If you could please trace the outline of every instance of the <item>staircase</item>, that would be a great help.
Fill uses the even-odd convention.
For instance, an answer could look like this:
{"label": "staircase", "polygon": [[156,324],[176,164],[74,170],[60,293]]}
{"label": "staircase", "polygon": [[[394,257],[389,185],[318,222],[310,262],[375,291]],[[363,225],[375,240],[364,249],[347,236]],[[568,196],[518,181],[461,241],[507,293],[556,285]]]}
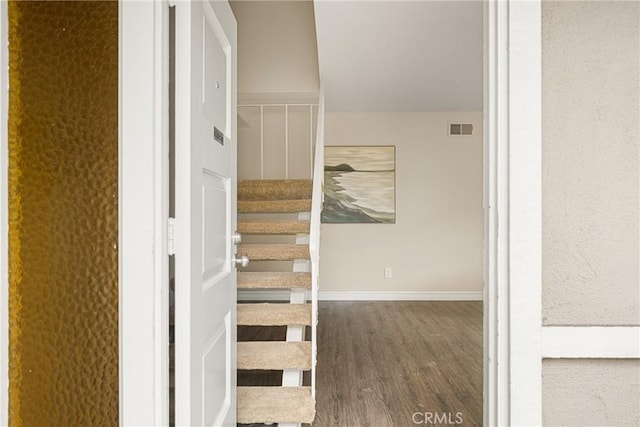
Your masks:
{"label": "staircase", "polygon": [[[248,291],[286,295],[287,302],[261,302],[243,303],[240,297],[237,312],[238,326],[267,327],[283,326],[287,328],[286,341],[260,341],[238,342],[237,353],[237,367],[239,376],[246,370],[282,371],[282,386],[240,386],[237,392],[237,422],[241,424],[263,424],[296,425],[313,422],[315,415],[315,405],[313,385],[303,385],[303,372],[314,370],[315,352],[315,303],[309,300],[314,280],[310,244],[310,213],[312,209],[313,180],[255,180],[238,182],[238,229],[244,240],[253,242],[238,245],[238,256],[247,256],[251,261],[252,271],[238,271],[239,296]],[[313,332],[311,338],[304,332],[311,326]],[[282,271],[284,265],[291,271]]]}

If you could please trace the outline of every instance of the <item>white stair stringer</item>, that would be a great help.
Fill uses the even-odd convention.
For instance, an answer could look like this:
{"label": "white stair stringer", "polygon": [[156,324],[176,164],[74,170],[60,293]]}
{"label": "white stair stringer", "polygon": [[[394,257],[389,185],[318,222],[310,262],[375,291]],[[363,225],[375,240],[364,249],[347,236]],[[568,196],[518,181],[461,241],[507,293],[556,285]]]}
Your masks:
{"label": "white stair stringer", "polygon": [[[293,370],[289,369],[283,371],[282,384],[284,387],[291,386],[297,387],[302,386],[303,380],[303,371],[299,370]],[[306,326],[289,325],[287,328],[286,341],[291,342],[305,341]],[[300,289],[292,289],[290,292],[290,304],[301,304],[307,302],[307,291]],[[295,259],[293,265],[293,272],[298,273],[305,272],[310,272],[310,264],[309,260],[299,259]],[[309,234],[298,234],[296,237],[296,244],[309,244]],[[299,213],[299,219],[306,219],[311,215],[308,213]]]}

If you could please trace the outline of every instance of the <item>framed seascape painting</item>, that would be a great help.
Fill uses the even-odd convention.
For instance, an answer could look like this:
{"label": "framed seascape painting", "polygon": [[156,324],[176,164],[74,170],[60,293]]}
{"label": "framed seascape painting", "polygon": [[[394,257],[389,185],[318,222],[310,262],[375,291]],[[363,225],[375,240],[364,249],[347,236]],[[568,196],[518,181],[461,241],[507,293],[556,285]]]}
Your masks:
{"label": "framed seascape painting", "polygon": [[324,189],[325,197],[322,215],[322,223],[395,223],[395,146],[325,146],[325,165],[324,169],[325,179]]}

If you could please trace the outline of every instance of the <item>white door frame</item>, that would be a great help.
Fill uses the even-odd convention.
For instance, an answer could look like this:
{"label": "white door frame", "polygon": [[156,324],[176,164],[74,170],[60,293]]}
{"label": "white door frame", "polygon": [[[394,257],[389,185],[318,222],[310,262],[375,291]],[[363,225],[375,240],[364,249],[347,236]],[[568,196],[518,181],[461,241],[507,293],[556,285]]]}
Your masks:
{"label": "white door frame", "polygon": [[484,340],[484,426],[512,426],[538,425],[542,424],[541,317],[541,220],[541,0],[485,1],[485,113],[485,169],[484,173],[485,233]]}
{"label": "white door frame", "polygon": [[[485,3],[485,219],[486,252],[485,263],[485,425],[541,425],[541,159],[540,155],[541,139],[540,0],[491,1]],[[120,0],[120,84],[119,192],[120,392],[120,425],[166,425],[168,414],[168,320],[166,230],[168,187],[167,99],[168,63],[167,0],[145,2]],[[6,386],[8,378],[7,215],[6,207],[7,181],[7,2],[0,1],[0,82],[2,89],[0,108],[0,193],[0,380],[0,426],[8,421],[8,399]]]}
{"label": "white door frame", "polygon": [[168,22],[169,4],[166,0],[145,1],[121,0],[119,14],[119,109],[120,136],[119,141],[119,231],[120,235],[119,264],[120,390],[120,425],[169,425],[169,355],[168,350],[169,312],[167,230],[169,198],[169,129],[168,125],[169,103],[169,26]]}

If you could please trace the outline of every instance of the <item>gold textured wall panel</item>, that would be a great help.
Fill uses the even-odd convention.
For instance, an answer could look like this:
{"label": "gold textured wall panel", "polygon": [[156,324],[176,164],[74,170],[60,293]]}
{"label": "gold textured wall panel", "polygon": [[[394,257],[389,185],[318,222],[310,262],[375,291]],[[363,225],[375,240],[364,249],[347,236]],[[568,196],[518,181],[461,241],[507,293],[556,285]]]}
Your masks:
{"label": "gold textured wall panel", "polygon": [[10,329],[9,370],[9,420],[11,426],[93,426],[116,425],[118,421],[118,195],[118,2],[51,2],[9,1],[9,217],[9,325]]}

